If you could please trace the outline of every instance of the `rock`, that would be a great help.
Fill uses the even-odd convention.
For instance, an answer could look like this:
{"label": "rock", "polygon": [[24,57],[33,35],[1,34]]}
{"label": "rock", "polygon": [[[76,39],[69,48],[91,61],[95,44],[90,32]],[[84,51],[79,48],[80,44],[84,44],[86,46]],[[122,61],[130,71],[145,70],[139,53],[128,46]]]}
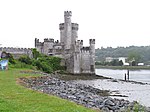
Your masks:
{"label": "rock", "polygon": [[106,101],[105,99],[103,103],[106,105],[115,106],[115,103],[112,101],[108,99],[106,99]]}
{"label": "rock", "polygon": [[113,110],[114,111],[119,109],[114,106],[106,105],[104,106],[106,107],[110,110]]}
{"label": "rock", "polygon": [[[104,97],[99,95],[100,90],[92,87],[90,86],[74,83],[67,81],[65,81],[55,78],[54,77],[47,74],[42,74],[44,75],[48,75],[46,76],[35,78],[20,78],[21,82],[23,82],[23,85],[26,84],[25,86],[33,89],[34,90],[42,91],[43,92],[49,94],[56,95],[62,98],[67,99],[68,99],[77,103],[85,106],[91,108],[97,108],[105,112],[122,112],[126,111],[126,109],[130,108],[130,110],[133,110],[134,104],[137,102],[130,102],[126,100],[112,99],[114,98],[108,97]],[[145,112],[150,112],[150,111],[147,111]],[[141,105],[140,108],[142,108]],[[146,109],[148,110],[148,108]]]}
{"label": "rock", "polygon": [[106,107],[104,107],[100,110],[102,110],[102,112],[110,112],[110,110]]}
{"label": "rock", "polygon": [[71,99],[76,99],[76,96],[72,95],[69,95],[68,98]]}

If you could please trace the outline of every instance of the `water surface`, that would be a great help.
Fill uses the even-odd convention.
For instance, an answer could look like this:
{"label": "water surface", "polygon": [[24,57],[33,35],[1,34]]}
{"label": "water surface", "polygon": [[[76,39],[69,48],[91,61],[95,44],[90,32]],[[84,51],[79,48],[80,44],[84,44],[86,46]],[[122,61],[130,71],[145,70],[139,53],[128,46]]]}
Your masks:
{"label": "water surface", "polygon": [[[112,96],[110,96],[114,98],[125,99],[131,101],[137,101],[141,104],[146,105],[144,106],[150,107],[150,74],[150,70],[134,70],[130,71],[130,80],[136,81],[140,82],[149,83],[149,84],[142,85],[140,84],[136,84],[132,82],[128,82],[117,80],[119,81],[115,82],[111,79],[104,79],[86,80],[76,80],[77,84],[78,83],[89,85],[102,90],[107,90],[114,91],[110,94],[113,95],[122,95],[127,97]],[[127,70],[121,70],[103,69],[96,69],[96,73],[97,75],[101,75],[106,77],[110,77],[116,79],[124,79],[124,74],[127,73]]]}
{"label": "water surface", "polygon": [[[141,82],[148,83],[150,83],[150,70],[131,70],[129,71],[130,75],[130,80]],[[116,79],[124,79],[125,75],[125,72],[127,75],[127,70],[120,70],[106,69],[96,69],[96,74],[99,75],[100,75],[113,78]]]}

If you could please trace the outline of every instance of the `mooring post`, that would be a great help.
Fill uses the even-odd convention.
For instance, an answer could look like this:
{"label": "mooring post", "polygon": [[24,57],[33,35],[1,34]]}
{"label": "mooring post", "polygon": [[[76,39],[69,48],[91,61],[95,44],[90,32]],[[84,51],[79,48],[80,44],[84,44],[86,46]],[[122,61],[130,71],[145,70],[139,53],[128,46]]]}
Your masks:
{"label": "mooring post", "polygon": [[126,72],[125,74],[125,78],[124,76],[126,82]]}
{"label": "mooring post", "polygon": [[127,78],[129,82],[129,68],[127,71]]}

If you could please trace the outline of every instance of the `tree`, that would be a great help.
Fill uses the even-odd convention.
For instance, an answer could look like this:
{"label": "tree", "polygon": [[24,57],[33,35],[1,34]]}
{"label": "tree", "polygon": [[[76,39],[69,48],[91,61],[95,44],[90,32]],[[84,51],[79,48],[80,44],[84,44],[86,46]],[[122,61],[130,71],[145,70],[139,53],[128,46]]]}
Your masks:
{"label": "tree", "polygon": [[31,64],[32,62],[30,58],[28,57],[30,56],[24,55],[22,56],[18,59],[19,61],[24,63],[27,64]]}
{"label": "tree", "polygon": [[118,64],[118,62],[115,58],[114,60],[110,62],[112,66],[117,66]]}
{"label": "tree", "polygon": [[121,59],[118,63],[119,66],[122,66],[123,64],[122,60]]}
{"label": "tree", "polygon": [[136,66],[140,59],[141,58],[138,52],[133,51],[128,54],[128,59],[129,63],[133,66]]}
{"label": "tree", "polygon": [[33,58],[35,58],[36,59],[42,55],[34,48],[33,50],[32,48]]}

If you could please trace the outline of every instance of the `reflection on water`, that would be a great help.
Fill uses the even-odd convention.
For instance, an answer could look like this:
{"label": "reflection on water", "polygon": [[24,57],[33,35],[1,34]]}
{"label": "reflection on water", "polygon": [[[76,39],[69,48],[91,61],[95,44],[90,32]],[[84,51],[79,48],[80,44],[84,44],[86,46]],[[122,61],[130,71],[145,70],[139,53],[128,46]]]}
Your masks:
{"label": "reflection on water", "polygon": [[[150,83],[150,70],[130,70],[130,80],[142,82],[146,83]],[[120,70],[106,69],[96,69],[96,74],[99,75],[100,75],[113,78],[118,79],[124,79],[125,73],[127,74],[127,70]]]}

